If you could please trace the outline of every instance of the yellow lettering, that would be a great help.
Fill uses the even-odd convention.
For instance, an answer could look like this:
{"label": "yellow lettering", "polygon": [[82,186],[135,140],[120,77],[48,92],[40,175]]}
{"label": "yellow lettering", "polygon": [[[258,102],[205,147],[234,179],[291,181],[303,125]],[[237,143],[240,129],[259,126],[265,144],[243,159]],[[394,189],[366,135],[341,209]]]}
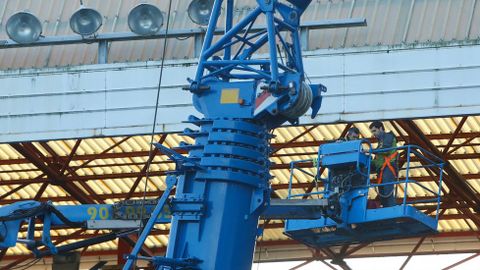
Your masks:
{"label": "yellow lettering", "polygon": [[97,209],[94,207],[89,207],[87,210],[88,215],[90,215],[90,219],[93,220],[95,220],[97,213]]}

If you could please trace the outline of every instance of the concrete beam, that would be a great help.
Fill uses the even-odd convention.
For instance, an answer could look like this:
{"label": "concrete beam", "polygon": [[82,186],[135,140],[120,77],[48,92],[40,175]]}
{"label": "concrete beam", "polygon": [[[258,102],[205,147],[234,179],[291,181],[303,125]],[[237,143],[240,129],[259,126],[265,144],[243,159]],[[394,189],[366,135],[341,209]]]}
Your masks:
{"label": "concrete beam", "polygon": [[[314,120],[305,115],[300,122],[305,124],[362,121],[377,119],[419,118],[480,114],[480,75],[480,45],[426,48],[422,47],[371,48],[336,50],[323,50],[305,53],[305,68],[312,82],[325,84],[328,88],[320,114]],[[159,73],[159,62],[143,63],[126,63],[28,70],[0,71],[0,142],[11,142],[144,134],[151,133]],[[196,68],[195,60],[169,61],[164,71],[156,128],[156,132],[170,132],[182,130],[186,125],[181,122],[190,114],[195,114],[190,93],[180,90],[187,84],[186,77],[193,76]]]}

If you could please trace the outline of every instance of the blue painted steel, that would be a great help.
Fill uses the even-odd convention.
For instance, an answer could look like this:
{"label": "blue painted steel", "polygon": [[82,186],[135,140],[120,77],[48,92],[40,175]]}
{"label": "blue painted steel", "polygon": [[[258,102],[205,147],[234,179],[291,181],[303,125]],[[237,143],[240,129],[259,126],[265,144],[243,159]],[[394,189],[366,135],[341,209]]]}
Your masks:
{"label": "blue painted steel", "polygon": [[[227,10],[226,14],[225,27],[227,33],[232,27],[233,25],[233,17],[234,1],[232,0],[227,0],[227,5],[226,10]],[[232,49],[231,46],[226,46],[225,48],[224,59],[226,60],[230,60],[231,58],[231,53]]]}
{"label": "blue painted steel", "polygon": [[270,56],[270,65],[271,75],[270,86],[273,87],[272,91],[277,92],[279,89],[277,84],[279,79],[278,68],[277,52],[276,43],[276,32],[277,30],[274,24],[273,6],[273,2],[270,2],[270,8],[263,8],[266,15],[267,23],[267,27],[268,41]]}
{"label": "blue painted steel", "polygon": [[361,140],[355,140],[346,142],[330,144],[325,144],[321,145],[318,155],[319,163],[322,167],[331,168],[343,167],[348,166],[353,164],[357,169],[361,166],[366,168],[370,168],[370,153],[362,151],[363,144],[368,142]]}
{"label": "blue painted steel", "polygon": [[[57,254],[56,249],[51,240],[50,233],[51,229],[57,227],[73,226],[78,227],[86,227],[87,220],[124,220],[116,216],[122,215],[127,216],[143,213],[144,217],[149,217],[154,210],[154,206],[150,205],[127,205],[121,206],[109,204],[54,206],[49,203],[42,203],[34,201],[23,201],[0,207],[0,248],[6,248],[16,246],[20,225],[25,219],[28,223],[28,226],[26,239],[22,240],[33,253],[38,256],[40,254],[37,248],[39,245],[48,247],[50,254]],[[162,209],[155,220],[155,223],[169,223],[171,216],[170,209],[167,207]],[[40,242],[36,242],[34,237],[35,223],[37,219],[43,219],[42,234],[42,238]],[[57,213],[62,214],[61,218]]]}
{"label": "blue painted steel", "polygon": [[[308,245],[316,247],[325,247],[335,245],[351,244],[418,236],[436,233],[437,229],[442,178],[441,172],[438,179],[438,190],[432,190],[410,178],[411,170],[420,168],[435,167],[442,171],[443,161],[429,152],[417,146],[406,146],[372,151],[361,148],[366,141],[354,141],[334,143],[321,145],[319,149],[317,171],[322,167],[328,168],[328,179],[322,179],[324,186],[323,191],[306,194],[297,194],[291,198],[316,194],[322,198],[327,198],[332,201],[338,200],[340,212],[329,213],[324,217],[314,220],[287,220],[285,230],[287,235]],[[370,183],[370,160],[372,154],[391,150],[402,151],[406,154],[406,161],[405,168],[399,168],[400,171],[405,171],[405,179],[399,179],[395,182],[375,184]],[[370,189],[392,184],[397,185],[403,185],[404,197],[401,204],[388,207],[368,209],[368,193]],[[419,200],[411,199],[407,201],[407,186],[413,184],[417,185],[436,198],[427,200]],[[436,203],[437,211],[434,217],[426,215],[413,206],[420,203]],[[411,166],[411,160],[413,156],[424,161],[422,166]],[[351,172],[349,181],[345,181],[345,171]],[[292,171],[291,180],[296,169],[296,163],[291,164]],[[344,181],[338,181],[339,174]]]}
{"label": "blue painted steel", "polygon": [[[194,258],[198,260],[197,269],[250,269],[258,224],[258,218],[270,201],[269,177],[269,129],[276,127],[287,121],[294,123],[311,107],[314,116],[321,106],[321,92],[327,90],[322,85],[309,86],[305,82],[298,32],[300,16],[311,1],[291,2],[293,6],[287,6],[276,0],[257,0],[258,6],[236,25],[231,24],[233,0],[227,0],[226,34],[214,43],[213,36],[223,1],[217,0],[214,4],[196,75],[189,88],[193,95],[193,106],[204,115],[204,119],[190,117],[188,122],[200,127],[199,131],[186,129],[184,134],[195,139],[195,143],[191,145],[182,143],[179,148],[189,151],[189,158],[195,165],[188,171],[181,167],[184,162],[176,162],[176,172],[179,176],[175,198],[171,201],[173,217],[166,259],[157,259],[159,269],[182,269],[167,262],[171,260]],[[256,33],[249,32],[259,15],[266,17],[267,29]],[[252,59],[252,55],[268,42],[270,59]],[[277,53],[277,37],[287,53],[286,60],[280,63]],[[187,205],[178,198],[188,198],[200,199],[203,204]],[[279,35],[280,31],[290,31],[291,44]],[[186,218],[179,204],[195,211]],[[177,161],[186,158],[172,154]],[[216,55],[224,50],[223,58]],[[278,12],[282,19],[274,16]],[[138,254],[132,253],[132,258]]]}
{"label": "blue painted steel", "polygon": [[[87,220],[117,220],[114,213],[115,206],[111,204],[85,204],[87,205],[63,206],[55,206],[56,209],[63,213],[65,217],[74,222],[83,222]],[[143,213],[148,218],[154,209],[154,205],[138,205],[126,206],[126,205],[116,209],[127,216],[133,214],[139,214]],[[170,223],[170,210],[166,208],[157,216],[157,223]],[[56,216],[52,216],[52,225],[64,225],[64,223]]]}
{"label": "blue painted steel", "polygon": [[354,229],[340,226],[334,221],[330,219],[328,221],[310,220],[288,220],[286,226],[286,234],[290,237],[313,247],[324,247],[367,242],[397,239],[421,236],[437,233],[437,223],[435,219],[426,217],[423,213],[419,213],[416,208],[409,206],[404,211],[403,206],[394,206],[392,207],[369,210],[368,222],[363,222],[356,224]]}
{"label": "blue painted steel", "polygon": [[[28,223],[27,238],[23,241],[26,245],[35,255],[39,254],[38,246],[42,245],[45,246],[55,254],[57,251],[51,240],[50,233],[52,222],[51,212],[49,210],[51,206],[48,204],[41,203],[34,201],[25,201],[23,202],[19,202],[0,208],[0,222],[2,223],[0,227],[0,248],[6,248],[15,246],[17,239],[21,223],[27,221]],[[35,223],[35,219],[40,216],[43,220],[42,235],[41,240],[38,241],[34,239]]]}
{"label": "blue painted steel", "polygon": [[[116,238],[124,236],[135,233],[138,229],[127,231],[122,232],[118,232],[110,233],[96,237],[91,238],[64,245],[57,247],[57,252],[60,254],[65,253],[93,245],[115,240]],[[55,254],[50,250],[42,250],[35,255],[38,257],[43,257]]]}
{"label": "blue painted steel", "polygon": [[[11,216],[22,211],[30,211],[40,206],[42,204],[35,201],[22,201],[10,205],[2,206],[0,209],[0,214],[2,226],[0,226],[0,248],[7,248],[12,247],[16,245],[20,224],[29,216],[17,215],[21,218],[14,218]],[[30,227],[27,235],[34,234]],[[28,239],[34,239],[33,238]]]}
{"label": "blue painted steel", "polygon": [[[321,104],[321,92],[327,89],[321,85],[307,86],[312,89],[305,90],[305,81],[300,40],[298,33],[300,18],[304,11],[311,1],[291,2],[292,6],[285,5],[276,0],[267,1],[263,0],[257,0],[258,6],[234,26],[226,28],[225,35],[214,43],[212,32],[217,22],[223,0],[219,0],[214,3],[211,22],[208,28],[196,75],[189,88],[194,93],[210,96],[210,98],[201,98],[205,101],[201,105],[195,97],[194,102],[196,109],[205,114],[211,113],[221,107],[212,106],[212,101],[219,98],[211,94],[221,95],[217,90],[228,85],[232,88],[240,88],[247,93],[242,93],[240,99],[245,100],[245,95],[270,96],[268,106],[262,106],[259,98],[254,109],[260,108],[255,114],[256,118],[266,122],[268,128],[273,128],[284,122],[285,117],[292,123],[296,123],[298,119],[308,108],[312,106],[312,118],[316,115]],[[223,110],[227,118],[231,112],[236,117],[249,118],[249,113],[244,109],[251,108],[250,104],[238,104],[229,105],[227,110]],[[264,16],[266,23],[266,30],[254,33],[248,33],[259,16]],[[267,43],[269,50],[269,59],[255,59],[251,57]],[[286,53],[285,58],[280,59],[277,53],[277,40],[281,40],[279,44]],[[242,83],[254,83],[254,88],[243,87]],[[225,49],[225,55],[223,59],[215,55]],[[227,8],[227,24],[231,15],[232,9]],[[301,105],[301,101],[309,100],[305,110]],[[238,115],[237,107],[241,107],[244,114]],[[281,30],[287,32],[289,40],[285,36],[280,34]],[[248,80],[241,82],[231,82],[232,79]],[[236,44],[241,44],[234,50],[232,46]],[[306,97],[304,92],[309,92]]]}
{"label": "blue painted steel", "polygon": [[[196,138],[196,144],[209,148],[209,152],[190,152],[190,157],[199,157],[201,166],[206,170],[189,173],[180,178],[175,197],[179,197],[191,194],[204,198],[206,203],[206,212],[204,217],[197,221],[190,221],[184,220],[173,211],[170,239],[167,251],[167,258],[176,258],[195,257],[201,261],[198,265],[199,269],[250,269],[252,260],[259,214],[260,210],[251,208],[253,197],[260,201],[258,207],[262,207],[267,199],[268,183],[269,178],[268,143],[269,136],[264,126],[253,121],[234,119],[225,120],[221,119],[201,125],[201,132],[210,134]],[[231,146],[243,150],[233,152],[222,149],[221,145]],[[260,190],[262,197],[255,197],[256,190]],[[256,152],[255,158],[251,156],[251,151]],[[217,132],[211,132],[215,128]],[[219,135],[223,133],[224,137]]]}
{"label": "blue painted steel", "polygon": [[124,269],[131,269],[136,259],[137,254],[138,254],[156,222],[155,217],[159,216],[165,205],[169,196],[171,191],[174,187],[177,182],[177,179],[175,175],[168,175],[166,181],[167,186],[164,192],[158,202],[153,212],[152,211],[152,216],[148,221],[143,228],[143,230],[131,252],[132,256],[128,257],[127,261],[124,266]]}
{"label": "blue painted steel", "polygon": [[200,262],[196,259],[173,259],[162,257],[156,257],[150,258],[152,257],[137,256],[136,258],[140,260],[144,260],[152,262],[154,267],[168,267],[171,269],[193,269],[191,270],[197,269],[199,269],[194,266]]}
{"label": "blue painted steel", "polygon": [[[175,161],[176,167],[167,177],[167,188],[153,211],[124,267],[129,270],[137,259],[151,260],[158,269],[234,269],[245,270],[251,268],[255,239],[258,234],[258,218],[269,205],[270,192],[269,185],[269,130],[287,122],[294,123],[311,108],[313,117],[318,113],[322,100],[321,93],[327,90],[323,85],[307,85],[305,81],[299,33],[299,19],[312,0],[287,0],[291,5],[282,4],[277,0],[257,0],[258,6],[236,25],[232,25],[233,11],[233,0],[227,0],[226,34],[214,43],[213,36],[224,0],[215,0],[213,9],[195,78],[188,89],[194,94],[193,103],[196,109],[204,115],[204,120],[191,116],[187,121],[199,127],[200,131],[186,129],[184,134],[195,139],[195,144],[181,143],[179,147],[188,151],[190,156],[185,157],[158,144],[157,147]],[[296,239],[315,247],[406,237],[435,232],[438,221],[438,205],[440,201],[441,175],[436,199],[421,202],[437,202],[437,215],[435,219],[427,216],[417,210],[404,197],[402,205],[367,210],[368,190],[385,184],[370,184],[370,152],[362,152],[362,141],[322,145],[319,152],[320,164],[330,170],[328,179],[314,179],[324,182],[324,191],[293,195],[289,189],[289,198],[314,195],[328,199],[327,209],[321,209],[325,217],[315,220],[287,220],[286,233]],[[24,218],[29,220],[25,244],[38,256],[38,245],[45,245],[53,254],[57,251],[50,238],[51,226],[61,225],[80,226],[88,219],[99,220],[110,219],[113,210],[111,205],[91,205],[57,207],[30,201],[0,208],[0,218],[4,226],[0,228],[0,248],[15,245],[20,223]],[[146,258],[137,255],[154,225],[161,221],[160,216],[173,185],[178,182],[176,196],[171,200],[172,224],[166,257]],[[430,192],[435,192],[408,178],[410,167],[410,154],[414,154],[441,169],[443,165],[425,156],[426,150],[407,147],[398,149],[406,149],[408,158],[406,172],[407,178],[393,184],[404,184],[405,194],[409,185],[416,184]],[[34,241],[35,220],[39,217],[43,219],[43,234],[40,243]],[[259,16],[264,16],[267,26],[264,31],[249,33]],[[356,179],[339,178],[335,170],[347,168],[355,171]],[[269,59],[256,59],[251,56],[266,44],[269,49]],[[284,56],[277,52],[277,45],[283,48]],[[285,207],[285,212],[292,211],[293,207]],[[62,219],[55,211],[65,214]],[[288,32],[287,38],[279,32]],[[224,51],[223,59],[217,55]],[[281,209],[275,215],[283,214]]]}

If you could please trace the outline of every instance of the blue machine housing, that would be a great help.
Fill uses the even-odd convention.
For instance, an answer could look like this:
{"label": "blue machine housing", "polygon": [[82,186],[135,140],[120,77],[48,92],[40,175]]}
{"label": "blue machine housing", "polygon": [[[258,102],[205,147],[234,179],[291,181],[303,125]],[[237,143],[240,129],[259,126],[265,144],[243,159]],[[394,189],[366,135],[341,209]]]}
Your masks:
{"label": "blue machine housing", "polygon": [[[426,155],[433,156],[426,151],[415,146],[407,146],[396,148],[397,151],[403,151],[406,156],[405,169],[399,169],[405,171],[405,179],[399,179],[395,182],[389,184],[400,186],[404,189],[405,195],[409,184],[414,184],[418,185],[434,195],[435,199],[422,201],[408,200],[404,195],[403,202],[391,207],[368,208],[368,196],[369,190],[387,184],[383,183],[373,185],[370,181],[370,163],[372,155],[376,151],[364,150],[362,146],[369,143],[365,141],[359,140],[354,141],[325,144],[320,147],[318,157],[317,174],[322,166],[328,170],[328,179],[321,179],[323,183],[323,191],[315,192],[308,194],[294,194],[290,191],[289,199],[293,199],[305,196],[319,196],[337,201],[340,210],[336,214],[312,220],[286,220],[285,234],[294,239],[313,247],[318,248],[339,245],[360,243],[433,234],[437,232],[438,214],[442,176],[438,180],[438,191],[433,191],[408,177],[412,170],[422,168],[423,166],[411,166],[410,161],[410,156],[415,156],[428,162],[424,166],[437,167],[442,170],[443,164],[440,159],[433,157],[426,157]],[[435,216],[428,216],[414,207],[414,203],[430,203],[436,205],[437,211]],[[347,183],[334,182],[336,172],[340,169],[349,170],[355,181],[351,180]],[[292,176],[295,172],[295,161],[292,165]],[[384,149],[378,151],[385,151],[393,149]]]}
{"label": "blue machine housing", "polygon": [[[255,96],[256,82],[254,81],[228,82],[213,81],[209,83],[209,89],[204,91],[198,95],[193,95],[193,102],[195,109],[196,109],[207,117],[223,115],[221,116],[227,117],[243,118],[252,118],[253,112],[252,102]],[[212,104],[222,104],[221,106],[212,106]],[[223,104],[222,101],[222,95],[224,95]],[[232,95],[229,97],[225,97],[227,95]]]}

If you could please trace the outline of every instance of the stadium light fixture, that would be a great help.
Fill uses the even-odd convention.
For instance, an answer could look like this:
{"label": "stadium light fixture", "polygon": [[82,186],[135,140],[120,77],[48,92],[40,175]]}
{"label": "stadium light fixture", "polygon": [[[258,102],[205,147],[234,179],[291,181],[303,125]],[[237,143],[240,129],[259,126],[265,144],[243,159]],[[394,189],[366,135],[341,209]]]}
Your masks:
{"label": "stadium light fixture", "polygon": [[193,0],[189,5],[188,10],[188,14],[191,20],[195,23],[201,25],[208,25],[213,6],[214,1],[212,0]]}
{"label": "stadium light fixture", "polygon": [[90,36],[96,33],[99,29],[103,23],[102,16],[99,12],[94,9],[81,6],[81,8],[74,13],[70,19],[70,26],[73,32],[83,36]]}
{"label": "stadium light fixture", "polygon": [[18,12],[9,18],[6,24],[6,31],[9,38],[18,43],[23,44],[27,44],[36,42],[40,37],[42,33],[42,26],[40,20],[32,14],[27,12]]}
{"label": "stadium light fixture", "polygon": [[156,6],[148,4],[140,4],[131,10],[128,16],[128,25],[131,31],[136,34],[144,36],[153,35],[159,32],[163,24],[163,14]]}

